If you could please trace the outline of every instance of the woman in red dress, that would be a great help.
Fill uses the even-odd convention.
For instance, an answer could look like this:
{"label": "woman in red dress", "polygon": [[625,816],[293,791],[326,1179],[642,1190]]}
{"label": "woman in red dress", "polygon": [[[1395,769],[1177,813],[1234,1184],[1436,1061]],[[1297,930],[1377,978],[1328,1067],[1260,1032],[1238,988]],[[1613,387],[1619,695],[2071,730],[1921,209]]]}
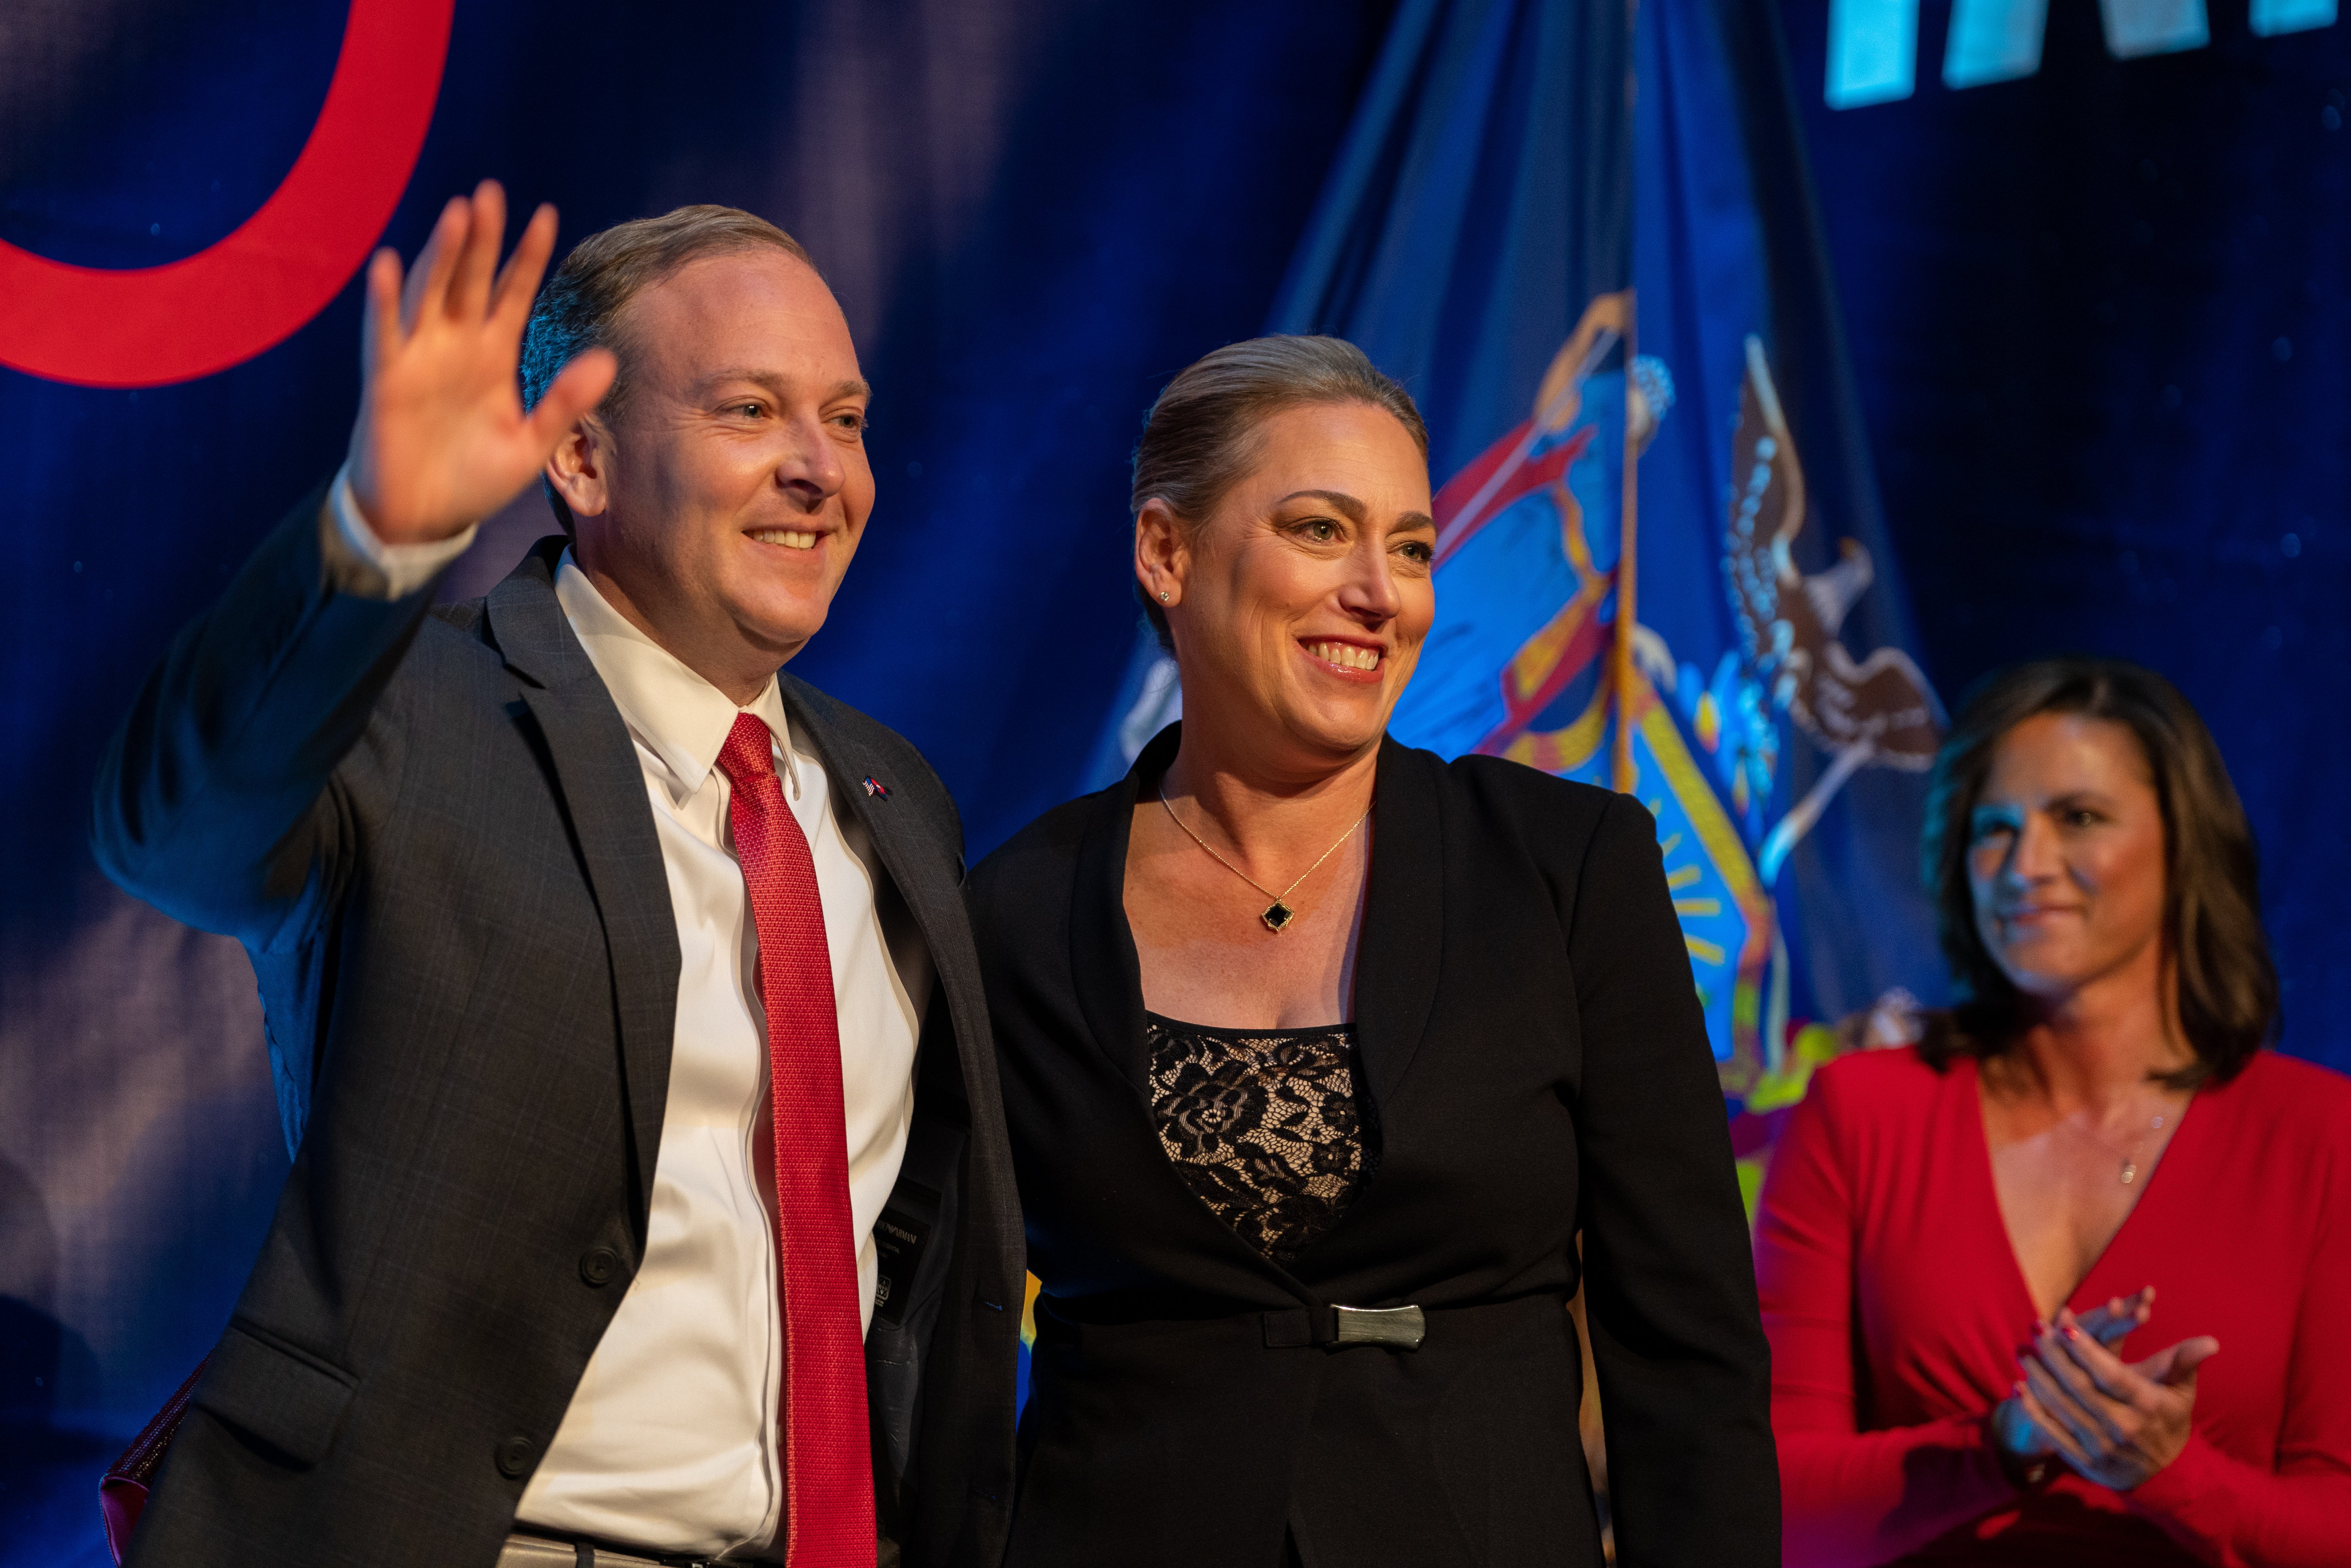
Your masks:
{"label": "woman in red dress", "polygon": [[1834,1564],[2202,1564],[2286,1568],[2351,1563],[2351,1080],[2264,1049],[2277,1024],[2277,983],[2259,920],[2252,836],[2209,731],[2171,685],[2132,664],[2065,659],[2022,665],[1994,678],[1968,703],[1938,761],[1926,835],[1926,862],[1961,1002],[1910,1048],[1851,1056],[1823,1070],[1786,1129],[1764,1187],[1756,1245],[1782,1479],[1785,1557],[1792,1568]]}

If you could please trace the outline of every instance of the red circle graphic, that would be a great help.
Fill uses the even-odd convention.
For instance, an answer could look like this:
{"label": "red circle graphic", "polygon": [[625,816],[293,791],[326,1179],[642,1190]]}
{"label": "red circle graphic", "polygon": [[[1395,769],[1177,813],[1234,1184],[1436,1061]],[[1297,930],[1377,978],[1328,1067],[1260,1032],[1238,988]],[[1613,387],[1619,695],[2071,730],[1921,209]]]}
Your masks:
{"label": "red circle graphic", "polygon": [[144,387],[193,380],[246,361],[286,339],[329,304],[366,258],[406,187],[430,122],[446,54],[455,0],[352,0],[338,61],[320,114],[287,178],[246,223],[205,250],[163,267],[136,269],[89,268],[58,264],[0,241],[0,363],[47,379],[89,386]]}

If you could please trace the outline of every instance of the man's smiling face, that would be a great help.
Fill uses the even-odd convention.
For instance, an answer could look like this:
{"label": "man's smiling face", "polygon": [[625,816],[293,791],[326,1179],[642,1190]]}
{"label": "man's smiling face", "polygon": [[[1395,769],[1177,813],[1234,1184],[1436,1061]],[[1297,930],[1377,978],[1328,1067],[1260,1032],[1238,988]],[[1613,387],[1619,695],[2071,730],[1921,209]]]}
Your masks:
{"label": "man's smiling face", "polygon": [[869,396],[842,311],[813,268],[780,250],[762,248],[701,257],[637,294],[622,311],[619,346],[630,391],[616,421],[595,431],[589,475],[563,486],[578,520],[580,561],[623,613],[684,662],[732,694],[789,660],[821,625],[862,536],[875,490],[862,438]]}

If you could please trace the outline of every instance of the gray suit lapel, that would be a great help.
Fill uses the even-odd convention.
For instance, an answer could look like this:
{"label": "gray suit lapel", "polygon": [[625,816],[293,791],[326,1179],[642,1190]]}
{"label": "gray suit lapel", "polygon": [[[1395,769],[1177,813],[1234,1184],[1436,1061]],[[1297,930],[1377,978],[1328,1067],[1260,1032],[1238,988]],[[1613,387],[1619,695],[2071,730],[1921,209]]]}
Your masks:
{"label": "gray suit lapel", "polygon": [[487,598],[486,610],[498,648],[523,684],[521,697],[541,737],[603,925],[621,1036],[622,1077],[632,1135],[631,1175],[640,1224],[647,1217],[666,1104],[681,957],[667,876],[640,765],[619,710],[569,628],[552,588],[553,569],[564,540],[544,540]]}
{"label": "gray suit lapel", "polygon": [[869,778],[889,788],[884,760],[869,755],[838,727],[822,721],[793,679],[778,683],[789,719],[810,742],[828,773],[835,799],[865,828],[878,857],[914,916],[944,981],[967,944],[949,936],[963,932],[965,917],[957,887],[936,868],[938,847],[915,841],[925,831],[914,812],[893,799],[872,794],[863,786]]}

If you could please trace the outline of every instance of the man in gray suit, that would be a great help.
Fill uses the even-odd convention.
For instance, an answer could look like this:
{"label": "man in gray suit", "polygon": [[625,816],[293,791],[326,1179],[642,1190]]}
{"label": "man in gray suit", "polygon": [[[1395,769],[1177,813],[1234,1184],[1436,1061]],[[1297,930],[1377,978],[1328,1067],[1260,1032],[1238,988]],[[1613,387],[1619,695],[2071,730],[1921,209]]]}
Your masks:
{"label": "man in gray suit", "polygon": [[[504,196],[489,183],[450,204],[407,278],[388,251],[368,271],[364,388],[348,463],[268,538],[218,603],[182,632],[143,689],[100,771],[93,842],[110,876],[181,920],[243,939],[256,964],[293,1168],[265,1248],[156,1475],[128,1561],[172,1568],[769,1562],[802,1568],[996,1563],[1011,1500],[1013,1367],[1023,1273],[1019,1226],[980,984],[961,902],[961,829],[945,789],[905,740],[778,671],[820,626],[872,507],[863,383],[843,316],[798,243],[747,213],[695,207],[591,235],[538,294],[555,222],[542,207],[501,273]],[[429,586],[484,518],[537,476],[563,524],[485,599],[435,611]]]}

